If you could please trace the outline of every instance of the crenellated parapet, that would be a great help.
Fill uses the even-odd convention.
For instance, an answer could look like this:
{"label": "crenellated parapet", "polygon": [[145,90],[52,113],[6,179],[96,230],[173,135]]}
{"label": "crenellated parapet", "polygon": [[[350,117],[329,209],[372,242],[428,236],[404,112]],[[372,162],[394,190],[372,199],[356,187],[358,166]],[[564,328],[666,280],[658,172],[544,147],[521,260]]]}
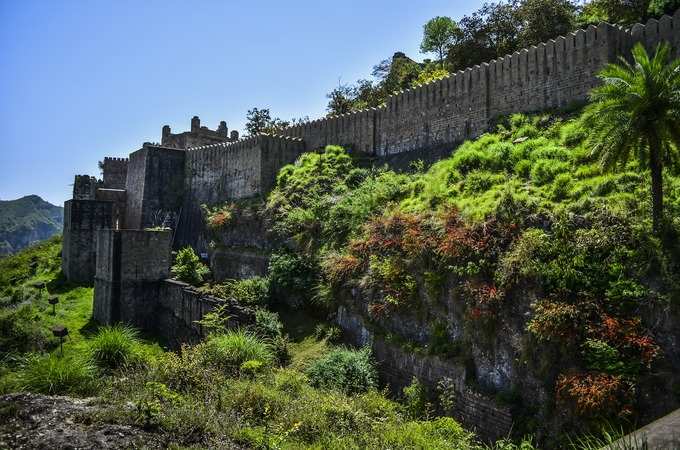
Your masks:
{"label": "crenellated parapet", "polygon": [[125,189],[126,180],[127,176],[128,158],[105,157],[102,163],[103,183],[102,187],[109,189]]}
{"label": "crenellated parapet", "polygon": [[179,149],[186,149],[197,146],[214,144],[225,142],[233,142],[239,139],[238,131],[234,130],[230,133],[225,121],[221,121],[216,130],[212,130],[200,124],[200,118],[194,115],[191,120],[191,126],[190,131],[174,134],[172,132],[170,126],[166,125],[162,126],[161,146]]}
{"label": "crenellated parapet", "polygon": [[208,246],[200,205],[211,205],[233,200],[264,195],[273,187],[278,171],[306,151],[315,151],[329,144],[339,145],[397,167],[413,159],[434,160],[449,152],[461,141],[477,137],[488,130],[497,117],[519,112],[530,112],[563,107],[586,100],[591,89],[598,84],[597,74],[607,64],[628,56],[634,44],[641,41],[650,51],[660,42],[670,42],[675,56],[680,56],[680,10],[673,15],[625,28],[603,23],[567,34],[476,66],[457,71],[442,79],[396,93],[388,98],[384,105],[351,113],[311,120],[279,130],[277,135],[263,134],[241,138],[222,121],[214,131],[202,126],[198,116],[192,117],[190,131],[176,134],[167,125],[162,128],[161,144],[146,143],[128,158],[104,158],[102,181],[86,175],[75,177],[73,201],[100,201],[112,205],[111,227],[139,229],[157,226],[169,226],[175,230],[173,245],[191,245],[204,252]]}
{"label": "crenellated parapet", "polygon": [[93,176],[87,175],[75,175],[73,189],[72,198],[79,200],[94,200],[98,188],[102,186],[102,182]]}
{"label": "crenellated parapet", "polygon": [[628,57],[635,42],[642,42],[650,52],[660,42],[668,42],[673,46],[675,55],[680,57],[680,9],[672,16],[665,16],[626,29],[606,23],[573,32],[482,64],[452,73],[448,77],[396,93],[387,99],[384,106],[310,121],[283,129],[281,133],[303,139],[307,150],[314,150],[329,144],[338,144],[364,153],[388,158],[392,155],[419,150],[449,147],[466,139],[475,138],[485,132],[496,117],[519,112],[533,112],[585,101],[591,89],[598,84],[597,73],[608,63],[615,62],[620,56]]}

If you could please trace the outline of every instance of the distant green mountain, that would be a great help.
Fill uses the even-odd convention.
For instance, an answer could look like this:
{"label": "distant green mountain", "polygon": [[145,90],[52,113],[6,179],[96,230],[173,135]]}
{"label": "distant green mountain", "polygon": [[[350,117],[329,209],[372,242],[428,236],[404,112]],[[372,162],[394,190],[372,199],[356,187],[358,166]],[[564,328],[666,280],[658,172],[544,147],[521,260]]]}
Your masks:
{"label": "distant green mountain", "polygon": [[36,242],[44,240],[56,234],[61,233],[63,225],[63,208],[53,205],[36,195],[29,195],[16,200],[0,201],[0,256],[11,254]]}

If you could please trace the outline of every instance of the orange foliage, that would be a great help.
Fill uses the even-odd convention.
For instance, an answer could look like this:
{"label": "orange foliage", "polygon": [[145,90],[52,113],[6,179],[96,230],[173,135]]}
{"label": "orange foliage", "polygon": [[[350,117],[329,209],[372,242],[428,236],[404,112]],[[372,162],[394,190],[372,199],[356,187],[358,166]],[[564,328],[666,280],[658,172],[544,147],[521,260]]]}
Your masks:
{"label": "orange foliage", "polygon": [[629,415],[632,410],[630,405],[633,395],[633,386],[621,376],[597,372],[562,374],[558,377],[556,388],[556,396],[557,402],[572,408],[577,415],[584,416],[608,416],[615,415],[621,417]]}
{"label": "orange foliage", "polygon": [[468,281],[464,283],[465,299],[469,306],[468,315],[469,319],[477,320],[491,318],[496,316],[504,298],[504,292],[491,283],[485,282],[472,282]]}
{"label": "orange foliage", "polygon": [[627,319],[617,318],[603,313],[602,319],[600,324],[590,327],[590,332],[598,338],[608,342],[615,347],[628,347],[638,351],[642,362],[649,367],[652,361],[660,355],[660,348],[655,343],[652,337],[643,333],[640,318]]}
{"label": "orange foliage", "polygon": [[335,284],[340,283],[350,278],[354,274],[356,273],[361,266],[362,262],[360,259],[352,255],[331,255],[323,263],[323,269],[330,282]]}
{"label": "orange foliage", "polygon": [[424,216],[405,212],[397,212],[391,215],[373,218],[365,227],[365,235],[363,239],[353,241],[350,245],[352,253],[365,256],[372,254],[404,254],[410,256],[419,255],[435,246],[436,239],[432,230]]}

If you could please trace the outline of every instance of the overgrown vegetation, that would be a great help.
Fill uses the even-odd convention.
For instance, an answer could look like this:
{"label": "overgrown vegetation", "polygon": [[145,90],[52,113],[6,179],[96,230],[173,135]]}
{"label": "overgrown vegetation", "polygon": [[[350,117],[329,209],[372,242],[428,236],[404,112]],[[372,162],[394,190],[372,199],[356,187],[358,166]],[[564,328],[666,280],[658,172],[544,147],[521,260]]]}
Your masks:
{"label": "overgrown vegetation", "polygon": [[174,264],[171,268],[172,275],[178,280],[190,284],[197,286],[201,285],[210,271],[208,267],[202,262],[199,257],[191,247],[187,247],[180,250],[177,255]]}
{"label": "overgrown vegetation", "polygon": [[[636,413],[636,389],[641,379],[668,363],[649,324],[642,319],[644,312],[659,308],[678,309],[679,287],[680,180],[670,165],[663,178],[666,206],[664,227],[658,238],[651,235],[651,201],[646,166],[629,159],[616,172],[605,172],[596,156],[580,111],[527,116],[517,114],[499,122],[495,131],[460,146],[451,156],[426,170],[398,173],[384,169],[359,169],[344,150],[329,145],[323,152],[303,155],[296,163],[282,169],[263,212],[277,241],[284,244],[272,258],[270,269],[271,287],[283,295],[298,298],[297,304],[317,310],[333,310],[343,289],[358,288],[370,293],[368,311],[375,327],[393,315],[416,314],[426,300],[440,297],[442,284],[452,287],[464,311],[464,335],[480,344],[505,322],[511,310],[529,288],[536,296],[524,325],[527,352],[535,352],[530,366],[552,392],[565,422],[597,425],[602,420],[632,420]],[[432,323],[432,351],[453,355],[462,344],[453,340],[446,328]],[[669,141],[668,151],[678,151]]]}
{"label": "overgrown vegetation", "polygon": [[[331,145],[281,169],[274,189],[261,206],[251,200],[205,209],[210,227],[223,232],[235,225],[234,217],[250,208],[268,225],[275,248],[267,277],[203,285],[203,293],[236,300],[256,309],[254,325],[238,330],[227,330],[228,319],[219,307],[200,321],[211,333],[207,341],[172,352],[160,352],[126,327],[99,328],[90,322],[92,289],[66,284],[59,271],[58,239],[0,261],[0,390],[79,395],[101,393],[111,407],[94,419],[140,425],[172,434],[180,445],[224,446],[225,441],[260,448],[481,448],[472,436],[451,418],[436,416],[454,412],[459,391],[453,379],[445,377],[435,386],[425,386],[416,379],[403,390],[400,404],[378,389],[377,374],[369,348],[358,350],[335,346],[340,330],[326,324],[284,327],[280,316],[267,308],[281,300],[318,317],[348,302],[365,302],[369,331],[407,349],[475,364],[471,350],[493,353],[494,339],[512,332],[523,373],[550,397],[541,405],[543,417],[560,417],[556,430],[599,430],[602,423],[631,424],[637,416],[642,382],[673,367],[663,350],[665,325],[650,322],[657,310],[676,320],[680,306],[680,181],[676,165],[669,164],[660,176],[665,202],[663,212],[653,207],[645,161],[623,158],[617,172],[605,172],[592,150],[593,105],[585,113],[561,111],[532,116],[517,114],[499,121],[495,130],[460,146],[451,156],[427,168],[415,163],[410,173],[360,168],[344,149]],[[210,272],[191,248],[180,250],[172,270],[176,278],[201,287]],[[520,406],[526,398],[485,385],[475,367],[466,368],[466,384]],[[444,303],[456,310],[455,320],[422,321],[423,308]],[[421,337],[397,336],[388,327],[404,318],[422,324]],[[57,342],[49,333],[50,325],[66,324],[71,332],[64,357],[55,352]],[[675,112],[671,107],[662,148],[672,157],[679,151],[673,140]],[[49,294],[58,294],[59,308],[53,316],[45,303]],[[574,447],[589,445],[597,439],[583,438]],[[518,448],[504,439],[495,448]],[[520,448],[533,448],[528,440]]]}
{"label": "overgrown vegetation", "polygon": [[[84,421],[126,424],[164,433],[178,446],[221,447],[237,444],[255,448],[441,448],[482,449],[473,436],[450,418],[427,420],[409,417],[400,405],[376,390],[375,371],[368,350],[332,349],[330,343],[339,333],[333,327],[304,320],[309,333],[290,345],[293,358],[281,354],[287,346],[282,323],[276,313],[263,309],[257,311],[255,324],[248,330],[227,330],[217,327],[207,341],[194,346],[185,346],[177,352],[164,352],[141,338],[136,331],[123,326],[99,327],[91,321],[92,289],[65,284],[60,273],[60,239],[55,239],[0,261],[0,290],[3,296],[2,313],[5,321],[1,330],[0,393],[26,391],[46,394],[103,397],[101,411],[83,417]],[[66,324],[70,332],[62,355],[49,330],[54,323]],[[52,315],[46,296],[59,295],[56,317]],[[249,283],[261,286],[261,279]]]}
{"label": "overgrown vegetation", "polygon": [[451,73],[493,60],[579,29],[584,29],[589,25],[604,22],[625,26],[646,22],[651,17],[659,18],[663,14],[672,15],[680,6],[680,0],[592,0],[583,2],[570,0],[501,0],[484,3],[480,8],[456,21],[448,17],[435,17],[424,24],[421,51],[435,55],[436,61],[428,59],[418,62],[400,52],[374,66],[371,74],[373,79],[359,79],[355,83],[339,85],[327,95],[329,100],[327,108],[329,115],[338,115],[383,105],[389,96],[404,90],[447,76]]}

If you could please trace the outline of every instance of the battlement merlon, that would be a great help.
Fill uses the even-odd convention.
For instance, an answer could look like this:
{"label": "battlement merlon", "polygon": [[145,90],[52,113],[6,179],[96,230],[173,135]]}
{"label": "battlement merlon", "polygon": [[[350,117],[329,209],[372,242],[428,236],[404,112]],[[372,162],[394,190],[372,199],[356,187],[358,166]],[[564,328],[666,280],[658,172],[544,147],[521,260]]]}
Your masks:
{"label": "battlement merlon", "polygon": [[128,165],[129,162],[127,158],[105,157],[102,164],[103,182],[101,187],[109,189],[125,189]]}
{"label": "battlement merlon", "polygon": [[173,134],[169,125],[162,126],[161,141],[161,145],[165,147],[180,149],[185,149],[198,146],[237,141],[239,138],[238,131],[232,130],[230,134],[227,125],[225,121],[221,121],[216,130],[212,130],[207,127],[200,125],[200,118],[194,115],[191,120],[191,126],[190,131]]}

